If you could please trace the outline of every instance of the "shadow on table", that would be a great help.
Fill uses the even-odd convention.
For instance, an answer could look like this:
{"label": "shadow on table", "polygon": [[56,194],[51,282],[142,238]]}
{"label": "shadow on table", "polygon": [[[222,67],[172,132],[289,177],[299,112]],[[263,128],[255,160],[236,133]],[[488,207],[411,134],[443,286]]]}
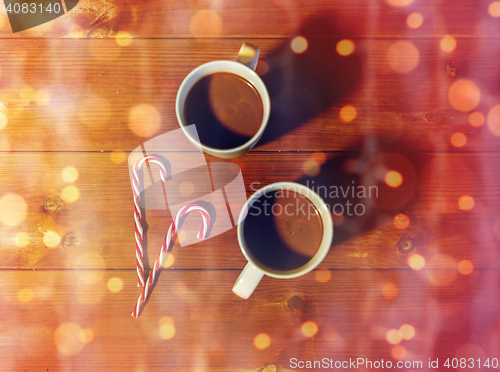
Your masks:
{"label": "shadow on table", "polygon": [[[307,40],[307,49],[301,53],[293,52],[290,39],[265,60],[269,68],[262,78],[268,89],[271,100],[271,114],[267,128],[260,142],[262,144],[272,141],[289,132],[331,105],[355,85],[361,74],[360,61],[359,55],[355,52],[347,56],[340,56],[336,50],[337,43],[343,39],[341,30],[335,27],[335,16],[318,16],[309,20],[295,35],[301,36]],[[298,48],[302,47],[299,41]]]}

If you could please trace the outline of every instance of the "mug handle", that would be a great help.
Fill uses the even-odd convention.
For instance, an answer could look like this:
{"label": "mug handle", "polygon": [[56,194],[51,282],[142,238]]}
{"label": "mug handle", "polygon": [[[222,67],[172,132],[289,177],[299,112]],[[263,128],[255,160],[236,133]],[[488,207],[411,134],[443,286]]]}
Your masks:
{"label": "mug handle", "polygon": [[259,57],[260,52],[259,48],[252,44],[248,43],[244,43],[241,47],[236,61],[241,63],[245,65],[254,71],[255,71]]}
{"label": "mug handle", "polygon": [[248,262],[235,283],[232,290],[235,294],[244,299],[248,299],[251,295],[261,280],[264,275],[264,273],[252,263]]}

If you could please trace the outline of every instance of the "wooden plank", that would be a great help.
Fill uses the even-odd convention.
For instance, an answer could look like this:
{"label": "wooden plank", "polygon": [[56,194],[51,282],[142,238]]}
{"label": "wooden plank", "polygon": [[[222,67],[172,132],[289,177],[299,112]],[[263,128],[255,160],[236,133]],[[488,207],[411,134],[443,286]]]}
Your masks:
{"label": "wooden plank", "polygon": [[[467,144],[461,150],[474,151],[497,150],[500,140],[485,124],[478,128],[469,125],[468,114],[454,110],[447,96],[451,85],[461,77],[475,81],[481,94],[478,110],[485,115],[498,103],[500,70],[497,63],[500,46],[498,42],[460,39],[455,54],[443,56],[437,40],[415,40],[414,44],[420,51],[420,65],[409,74],[398,74],[390,69],[387,56],[391,41],[359,40],[359,55],[343,58],[331,48],[336,39],[311,39],[306,54],[295,55],[283,40],[226,40],[205,42],[193,40],[139,40],[127,48],[120,47],[112,40],[1,40],[2,49],[10,51],[0,57],[2,81],[0,100],[7,122],[1,130],[0,151],[111,151],[117,149],[131,151],[147,139],[179,128],[174,110],[176,93],[185,75],[201,63],[219,59],[234,59],[242,41],[252,41],[262,48],[262,61],[267,63],[268,72],[263,76],[272,98],[272,115],[265,134],[256,149],[263,151],[334,151],[363,148],[367,137],[374,136],[384,141],[412,141],[423,151],[456,151],[449,141],[452,133],[461,132],[467,136]],[[149,117],[161,116],[161,120],[144,120],[138,125],[130,124],[130,115],[133,109],[143,104]],[[354,120],[346,123],[339,118],[340,110],[346,105],[353,105],[358,113]],[[453,62],[456,77],[448,76],[445,68]]]}
{"label": "wooden plank", "polygon": [[[399,342],[406,352],[404,360],[428,362],[429,358],[445,363],[446,358],[497,358],[499,350],[497,341],[500,301],[499,270],[478,270],[467,276],[458,275],[436,284],[431,278],[443,274],[436,270],[417,273],[411,270],[332,270],[330,281],[317,282],[315,272],[296,279],[281,280],[265,277],[248,300],[239,299],[230,290],[239,273],[234,270],[197,270],[175,271],[162,274],[142,315],[137,319],[129,316],[140,291],[135,286],[134,270],[97,270],[82,270],[42,271],[0,270],[1,302],[4,310],[1,321],[0,349],[4,358],[2,368],[8,370],[147,370],[195,370],[201,368],[208,371],[261,371],[273,364],[279,372],[295,370],[291,364],[292,357],[300,361],[330,359],[340,361],[359,358],[396,361],[390,354],[394,346],[387,341],[387,333],[407,323],[415,329],[414,337]],[[262,350],[254,347],[254,338],[262,332],[270,337],[270,345]],[[317,333],[312,337],[305,337],[301,330],[303,324],[308,321],[316,323]]]}
{"label": "wooden plank", "polygon": [[[335,213],[336,227],[333,246],[324,263],[329,268],[406,268],[408,254],[399,251],[406,238],[415,246],[412,253],[419,253],[434,267],[453,265],[464,259],[470,260],[475,267],[498,268],[499,191],[498,154],[416,154],[407,146],[406,151],[398,150],[368,156],[358,152],[323,154],[326,158],[317,175],[306,175],[317,167],[318,153],[252,153],[234,161],[241,169],[247,196],[267,184],[280,181],[297,181],[307,185],[319,193]],[[125,154],[120,165],[111,162],[111,153],[18,153],[1,155],[0,180],[0,197],[10,194],[16,194],[23,201],[13,201],[1,211],[0,240],[2,247],[0,265],[4,268],[72,268],[75,264],[86,268],[94,261],[109,269],[132,269],[135,265],[135,251],[132,189]],[[246,264],[237,243],[236,232],[234,228],[206,241],[183,247],[174,246],[175,268],[241,268]],[[146,209],[149,261],[152,266],[171,220],[169,211],[164,207],[158,210]],[[403,176],[403,184],[397,188],[388,187],[384,180],[387,169],[395,170]],[[471,210],[460,209],[459,200],[464,195],[471,196],[475,204]],[[409,215],[410,225],[405,230],[393,220],[398,213]],[[78,180],[64,180],[63,172],[69,166],[78,171]],[[166,192],[171,204],[176,190],[183,182],[178,182]],[[165,204],[163,189],[159,189],[158,194],[147,194],[146,199],[156,197]],[[191,159],[184,155],[179,161],[188,169]],[[197,178],[190,178],[194,189],[198,188]],[[25,205],[26,215],[13,213],[12,210],[23,210]],[[197,232],[199,221],[193,218],[192,225]],[[350,189],[354,184],[357,188],[354,198]],[[376,186],[370,199],[370,186]],[[364,188],[367,197],[357,193]],[[215,158],[207,157],[208,161],[215,162]]]}
{"label": "wooden plank", "polygon": [[[120,0],[106,1],[81,0],[76,8],[67,15],[48,23],[16,34],[12,34],[4,6],[0,9],[2,16],[1,36],[5,38],[44,37],[58,37],[62,36],[81,37],[113,37],[119,31],[126,30],[135,37],[155,38],[193,38],[222,37],[227,38],[242,37],[263,38],[290,37],[305,23],[316,23],[323,18],[335,25],[336,35],[348,34],[363,37],[424,37],[450,34],[470,37],[498,37],[500,33],[499,25],[495,18],[488,14],[488,2],[472,3],[465,0],[455,1],[445,0],[437,3],[431,0],[415,2],[409,6],[390,6],[391,2],[375,1],[356,1],[347,3],[340,1],[317,2],[313,0],[299,1],[238,1],[214,3],[206,1],[198,2],[187,0],[170,1],[165,3],[150,0],[133,3]],[[407,24],[407,16],[413,12],[421,13],[424,23],[417,29],[410,29]],[[391,1],[396,4],[403,2]]]}

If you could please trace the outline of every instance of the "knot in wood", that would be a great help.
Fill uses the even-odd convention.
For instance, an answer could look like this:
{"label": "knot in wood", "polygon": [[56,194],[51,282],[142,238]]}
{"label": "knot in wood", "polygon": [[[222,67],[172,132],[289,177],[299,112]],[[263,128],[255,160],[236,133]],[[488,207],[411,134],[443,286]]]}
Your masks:
{"label": "knot in wood", "polygon": [[305,306],[305,304],[304,300],[300,297],[296,295],[294,295],[288,299],[288,306],[293,312],[302,310]]}
{"label": "knot in wood", "polygon": [[415,239],[411,238],[405,238],[400,241],[398,245],[398,250],[402,253],[408,253],[415,249],[416,245],[416,243]]}
{"label": "knot in wood", "polygon": [[53,214],[61,212],[64,209],[65,205],[64,201],[57,195],[50,195],[44,202],[44,208],[48,213]]}

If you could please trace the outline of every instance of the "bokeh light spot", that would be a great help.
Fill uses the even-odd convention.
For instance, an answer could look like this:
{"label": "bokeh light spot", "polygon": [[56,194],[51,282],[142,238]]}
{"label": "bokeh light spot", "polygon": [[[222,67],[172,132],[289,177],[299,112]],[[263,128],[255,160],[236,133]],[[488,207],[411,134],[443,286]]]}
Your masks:
{"label": "bokeh light spot", "polygon": [[488,127],[493,134],[499,137],[500,137],[500,104],[492,108],[489,112],[487,118],[487,123]]}
{"label": "bokeh light spot", "polygon": [[396,360],[402,360],[406,357],[407,353],[406,348],[400,345],[395,345],[391,350],[391,356]]}
{"label": "bokeh light spot", "polygon": [[344,215],[343,214],[340,210],[336,209],[334,210],[333,210],[331,214],[334,226],[339,226],[343,224],[345,219]]}
{"label": "bokeh light spot", "polygon": [[408,324],[405,324],[400,327],[399,331],[403,340],[408,340],[412,339],[415,335],[415,331],[414,327]]}
{"label": "bokeh light spot", "polygon": [[320,171],[320,167],[318,163],[316,161],[312,160],[306,160],[303,165],[303,169],[305,173],[306,174],[313,177],[318,175]]}
{"label": "bokeh light spot", "polygon": [[50,96],[48,92],[44,90],[41,89],[37,91],[34,98],[35,102],[40,106],[44,106],[48,104],[50,101]]}
{"label": "bokeh light spot", "polygon": [[474,206],[475,203],[473,198],[471,196],[467,195],[464,195],[459,198],[458,203],[459,208],[466,211],[471,210]]}
{"label": "bokeh light spot", "polygon": [[447,35],[443,37],[440,42],[440,46],[443,51],[449,53],[455,50],[457,45],[457,41],[456,40],[453,36],[449,35]]}
{"label": "bokeh light spot", "polygon": [[57,348],[60,353],[66,356],[72,356],[77,354],[83,349],[84,345],[80,340],[79,335],[82,330],[80,326],[74,323],[62,323],[56,330],[54,336],[54,341]]}
{"label": "bokeh light spot", "polygon": [[336,50],[339,55],[344,56],[348,56],[355,52],[355,43],[351,40],[347,39],[343,39],[338,42],[336,46]]}
{"label": "bokeh light spot", "polygon": [[500,17],[500,1],[495,1],[491,3],[488,8],[488,13],[491,15],[489,16],[496,17],[494,18]]}
{"label": "bokeh light spot", "polygon": [[24,302],[28,302],[32,300],[34,296],[33,292],[31,288],[22,288],[18,293],[18,297],[19,301]]}
{"label": "bokeh light spot", "polygon": [[396,285],[392,283],[388,283],[383,286],[382,293],[383,297],[387,299],[391,299],[395,298],[398,294],[398,289]]}
{"label": "bokeh light spot", "polygon": [[201,38],[209,38],[218,37],[222,35],[223,29],[223,25],[221,17],[213,11],[209,10],[200,10],[193,16],[190,22],[190,31],[194,38],[200,39]]}
{"label": "bokeh light spot", "polygon": [[61,238],[56,232],[48,230],[44,235],[43,238],[43,242],[46,247],[50,248],[54,248],[58,246],[60,244]]}
{"label": "bokeh light spot", "polygon": [[0,129],[1,129],[5,128],[8,122],[7,116],[4,113],[0,112]]}
{"label": "bokeh light spot", "polygon": [[407,6],[413,3],[415,1],[413,0],[386,0],[389,5],[401,7],[403,6]]}
{"label": "bokeh light spot", "polygon": [[407,18],[407,24],[409,28],[415,29],[419,28],[423,23],[423,17],[420,13],[416,12],[412,12]]}
{"label": "bokeh light spot", "polygon": [[25,219],[27,214],[28,207],[26,203],[22,197],[16,194],[8,193],[0,198],[0,222],[7,226],[17,226],[22,223]]}
{"label": "bokeh light spot", "polygon": [[76,186],[70,185],[64,188],[61,193],[61,198],[67,203],[72,203],[79,199],[80,197],[80,192],[79,190]]}
{"label": "bokeh light spot", "polygon": [[311,159],[318,163],[319,165],[323,165],[324,164],[326,160],[326,157],[325,153],[321,152],[316,152],[311,155]]}
{"label": "bokeh light spot", "polygon": [[343,162],[342,167],[343,171],[346,173],[352,174],[357,172],[358,168],[358,162],[354,159],[347,159]]}
{"label": "bokeh light spot", "polygon": [[171,267],[173,266],[175,262],[175,258],[173,254],[171,253],[169,253],[166,258],[165,263],[163,267],[166,269]]}
{"label": "bokeh light spot", "polygon": [[159,319],[159,333],[161,338],[166,340],[171,339],[175,336],[176,332],[176,330],[173,319],[171,317],[165,316]]}
{"label": "bokeh light spot", "polygon": [[402,185],[403,181],[403,177],[400,172],[393,170],[389,170],[385,175],[384,179],[387,185],[393,188],[396,188]]}
{"label": "bokeh light spot", "polygon": [[79,173],[77,169],[73,167],[69,166],[70,167],[67,167],[63,170],[62,175],[63,180],[67,183],[71,183],[75,182],[78,178],[79,177]]}
{"label": "bokeh light spot", "polygon": [[111,162],[118,165],[119,164],[123,163],[126,159],[126,154],[122,151],[123,150],[117,149],[110,153],[110,158]]}
{"label": "bokeh light spot", "polygon": [[123,286],[124,284],[122,279],[118,277],[113,277],[108,280],[107,285],[108,290],[113,293],[117,293],[120,292],[123,288]]}
{"label": "bokeh light spot", "polygon": [[410,219],[408,215],[404,213],[399,213],[394,217],[394,221],[393,223],[396,228],[402,230],[407,228],[410,224]]}
{"label": "bokeh light spot", "polygon": [[124,47],[128,46],[132,43],[133,39],[131,34],[125,31],[119,31],[116,35],[115,40],[118,45],[122,47]]}
{"label": "bokeh light spot", "polygon": [[16,246],[20,248],[24,248],[28,246],[30,242],[30,238],[29,234],[22,232],[20,233],[18,233],[15,238],[15,242]]}
{"label": "bokeh light spot", "polygon": [[315,276],[317,281],[321,283],[325,283],[329,281],[331,278],[331,271],[327,269],[320,269],[316,271]]}
{"label": "bokeh light spot", "polygon": [[87,328],[81,330],[78,335],[79,336],[79,340],[84,344],[87,344],[93,341],[94,337],[94,333],[91,329]]}
{"label": "bokeh light spot", "polygon": [[481,94],[479,89],[476,84],[472,81],[465,79],[460,79],[452,84],[449,90],[448,97],[451,104],[455,109],[459,111],[466,112],[473,110],[479,103]]}
{"label": "bokeh light spot", "polygon": [[484,114],[478,111],[477,111],[470,113],[468,120],[469,120],[469,124],[474,127],[479,127],[483,125],[485,121],[485,117]]}
{"label": "bokeh light spot", "polygon": [[339,112],[339,118],[344,122],[350,122],[354,120],[357,116],[357,111],[355,107],[350,105],[345,105],[347,106],[342,107],[340,111]]}
{"label": "bokeh light spot", "polygon": [[129,115],[129,128],[137,135],[141,137],[149,137],[155,134],[160,129],[161,125],[161,116],[157,109],[151,105],[147,104],[139,104],[132,108]]}
{"label": "bokeh light spot", "polygon": [[465,259],[460,261],[459,262],[457,266],[458,272],[463,275],[468,275],[472,273],[473,271],[473,265],[471,261]]}
{"label": "bokeh light spot", "polygon": [[460,148],[466,145],[467,141],[467,137],[463,133],[459,132],[456,132],[452,134],[450,138],[450,143],[455,147]]}
{"label": "bokeh light spot", "polygon": [[403,74],[408,73],[413,70],[418,66],[419,60],[419,52],[416,46],[412,42],[408,41],[397,41],[389,47],[387,55],[387,60],[391,68],[395,71]]}
{"label": "bokeh light spot", "polygon": [[418,254],[414,254],[410,256],[409,256],[407,260],[407,262],[410,268],[416,271],[418,271],[424,268],[425,266],[425,258]]}
{"label": "bokeh light spot", "polygon": [[262,60],[259,60],[255,71],[259,76],[263,76],[268,73],[269,69],[269,65],[266,61]]}
{"label": "bokeh light spot", "polygon": [[293,39],[292,40],[290,45],[293,52],[297,54],[300,54],[306,51],[308,47],[308,44],[307,39],[302,36],[298,36]]}
{"label": "bokeh light spot", "polygon": [[395,345],[400,343],[402,339],[401,335],[399,330],[395,329],[391,329],[387,332],[386,337],[387,341],[391,344]]}
{"label": "bokeh light spot", "polygon": [[269,347],[271,343],[271,339],[270,336],[264,333],[260,333],[254,337],[254,341],[253,341],[255,348],[262,350],[267,348]]}
{"label": "bokeh light spot", "polygon": [[312,337],[316,335],[318,331],[318,327],[316,323],[313,321],[306,321],[306,322],[302,324],[301,329],[302,334],[306,337]]}
{"label": "bokeh light spot", "polygon": [[28,102],[35,101],[37,93],[35,89],[28,85],[24,85],[22,89],[21,87],[20,93],[21,99]]}

